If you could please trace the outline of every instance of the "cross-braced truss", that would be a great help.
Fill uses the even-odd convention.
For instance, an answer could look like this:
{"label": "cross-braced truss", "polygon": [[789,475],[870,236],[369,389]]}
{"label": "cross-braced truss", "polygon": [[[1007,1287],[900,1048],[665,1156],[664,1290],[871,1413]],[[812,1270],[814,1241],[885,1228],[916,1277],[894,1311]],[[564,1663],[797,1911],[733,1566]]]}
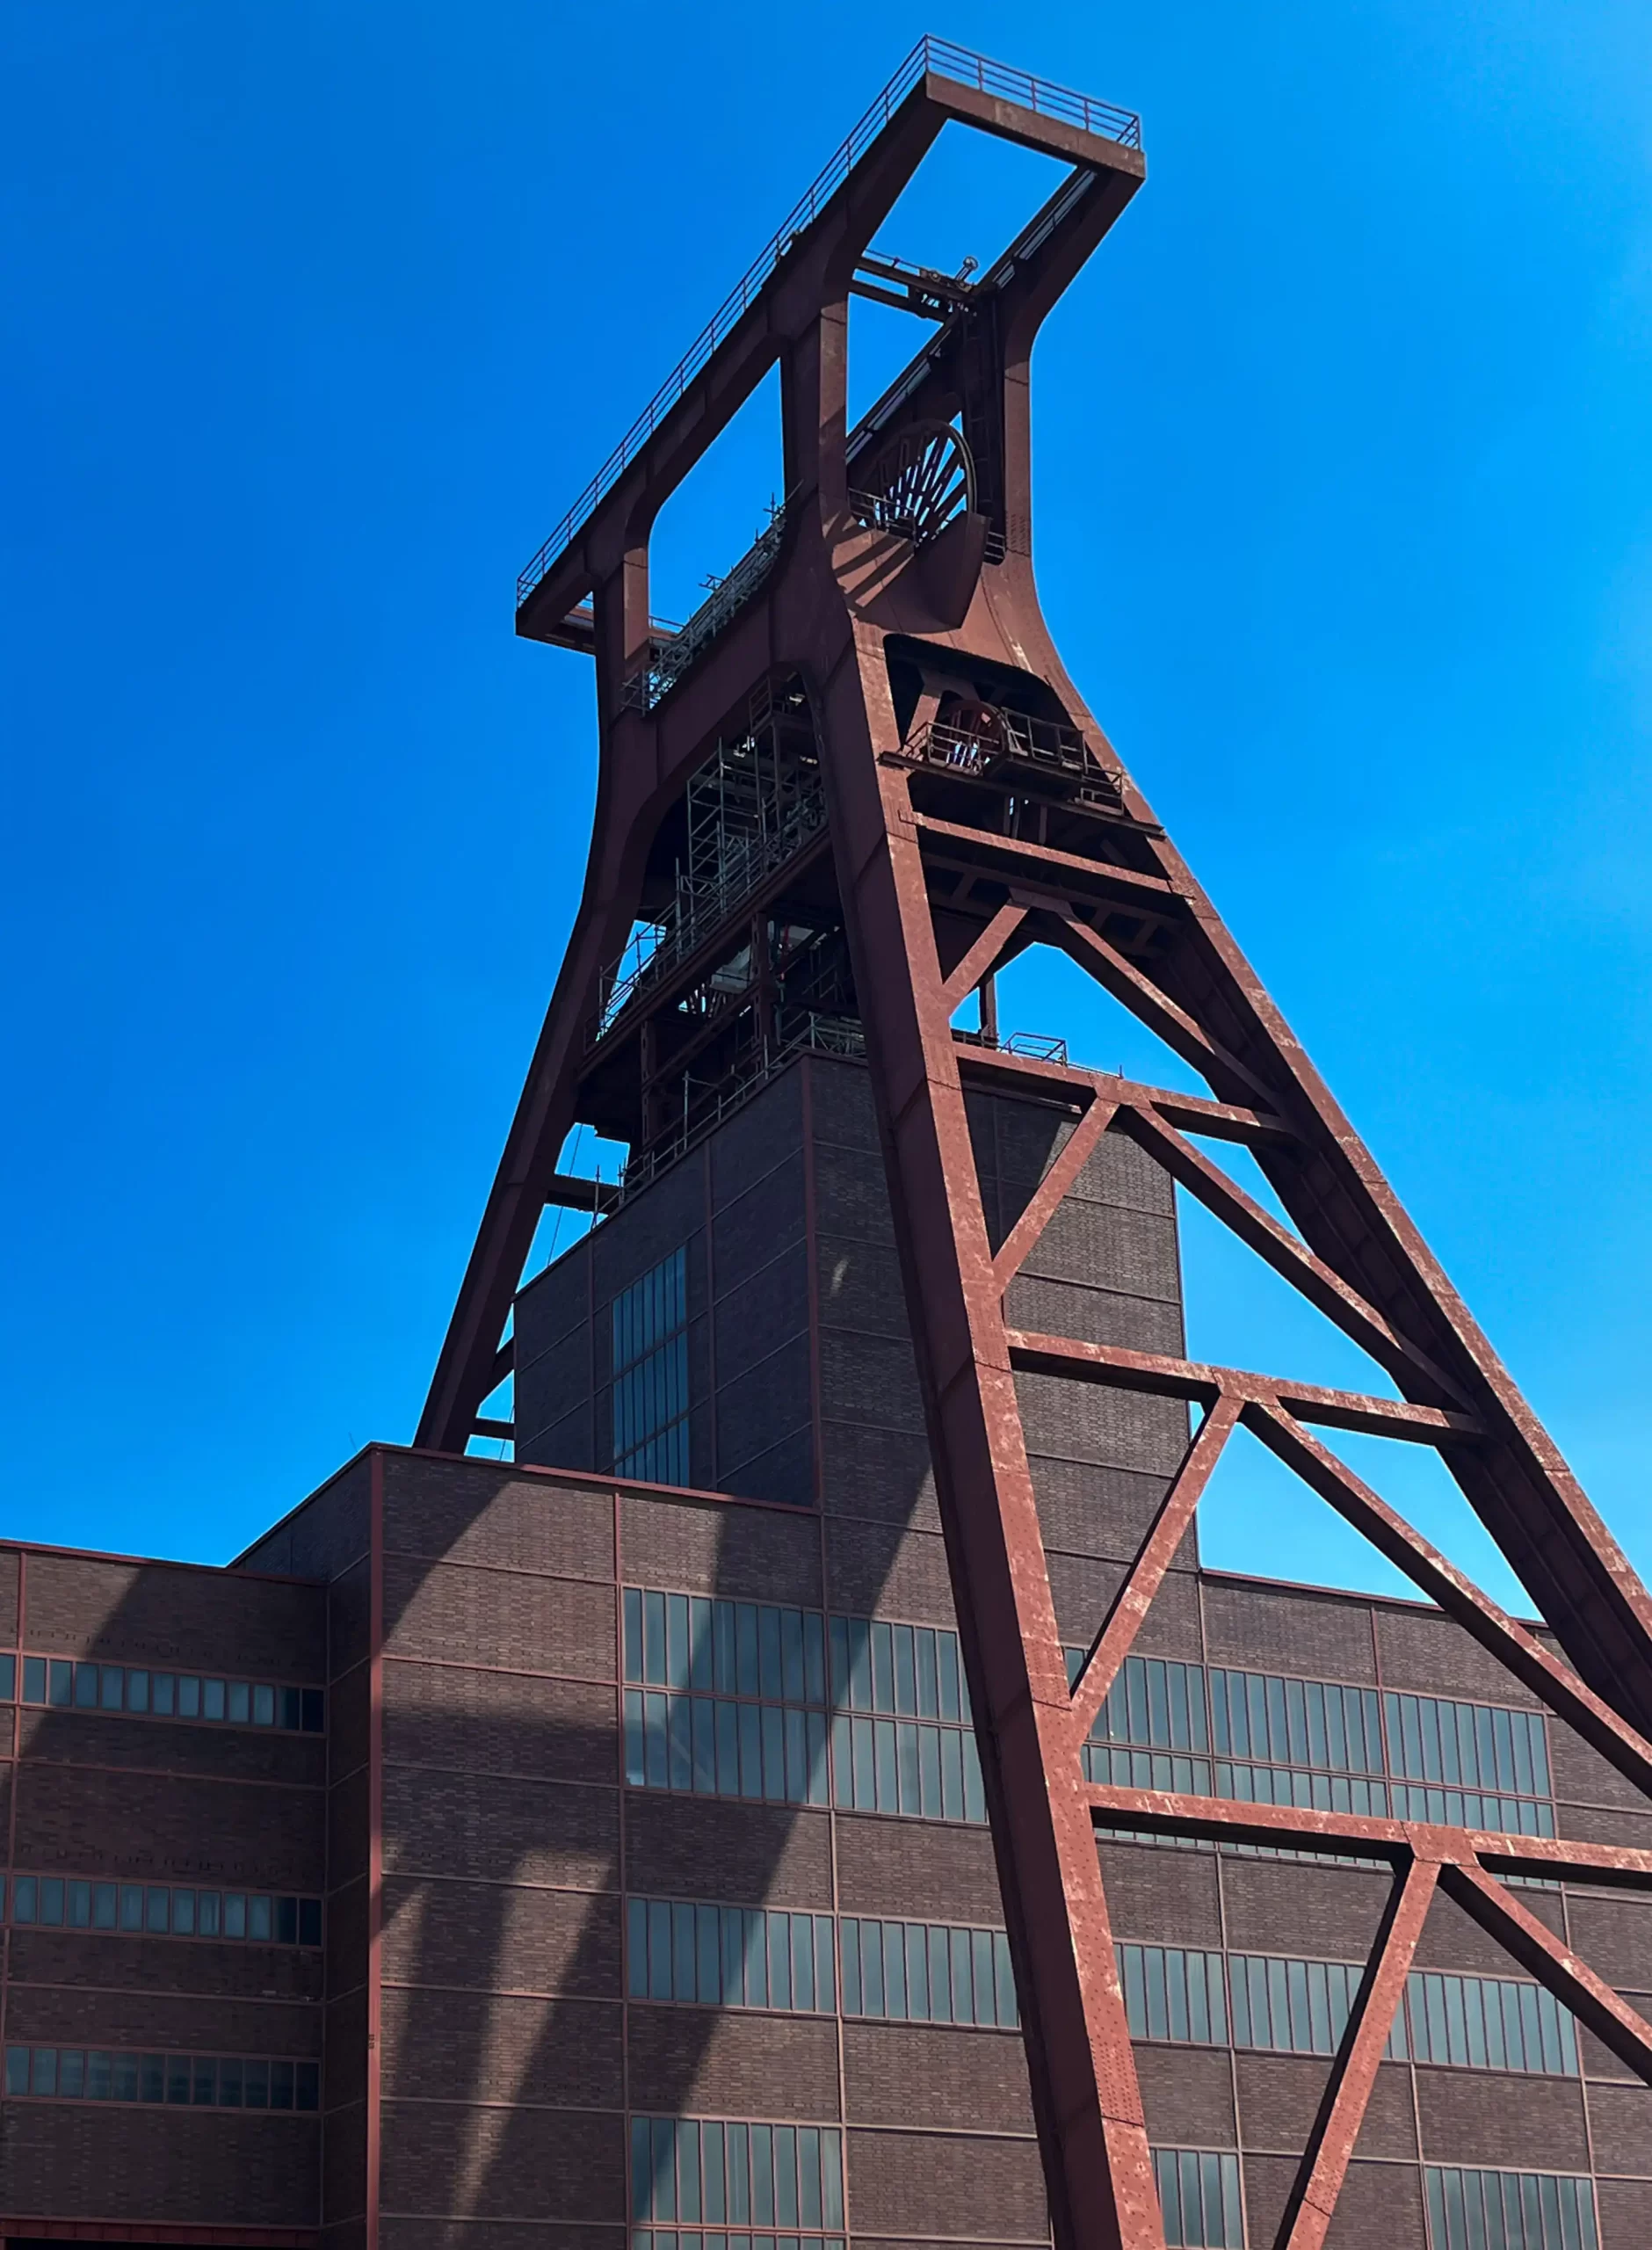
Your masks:
{"label": "cross-braced truss", "polygon": [[[1049,641],[1031,577],[1027,373],[1038,326],[1145,177],[1134,119],[926,40],[522,583],[521,632],[595,653],[604,751],[595,834],[583,904],[420,1426],[420,1443],[460,1451],[512,1361],[499,1340],[540,1215],[548,1201],[604,1209],[612,1192],[558,1173],[559,1150],[577,1118],[632,1144],[631,1178],[647,1178],[802,1043],[866,1053],[871,1070],[1018,1985],[1052,2211],[1062,2250],[1156,2250],[1163,2237],[1096,1842],[1110,1826],[1387,1861],[1395,1885],[1278,2238],[1292,2250],[1322,2242],[1432,1894],[1442,1888],[1638,2074],[1652,2082],[1652,2029],[1508,1891],[1510,1874],[1652,1888],[1652,1852],[1105,1786],[1085,1779],[1083,1745],[1231,1433],[1243,1424],[1617,1770],[1652,1796],[1652,1609],[1648,1596],[1082,702]],[[1366,1396],[1009,1326],[1004,1293],[1104,1134],[1127,1135],[1378,1363],[1397,1396]],[[1203,1419],[1071,1685],[1053,1605],[1016,1385],[1028,1373],[1194,1401]],[[947,120],[1037,148],[1069,167],[1055,193],[996,264],[974,281],[923,275],[908,297],[936,330],[896,385],[845,439],[847,297],[884,294],[902,262],[867,254],[872,235]],[[773,363],[780,365],[788,498],[739,595],[692,646],[673,648],[648,611],[648,533],[663,502]],[[1141,1085],[996,1044],[993,974],[1030,943],[1059,947],[1200,1076],[1208,1097]],[[1435,1448],[1544,1618],[1561,1654],[1490,1602],[1314,1433],[1354,1430]],[[990,1238],[966,1114],[971,1089],[1011,1092],[1058,1110],[1065,1136],[1043,1181],[1000,1241]],[[787,812],[730,797],[749,841],[711,884],[684,888],[692,807],[751,773]],[[1212,1139],[1247,1149],[1292,1223],[1284,1225],[1200,1147]],[[982,995],[980,1031],[953,1026],[969,995]],[[639,926],[647,941],[626,983],[618,964]]]}

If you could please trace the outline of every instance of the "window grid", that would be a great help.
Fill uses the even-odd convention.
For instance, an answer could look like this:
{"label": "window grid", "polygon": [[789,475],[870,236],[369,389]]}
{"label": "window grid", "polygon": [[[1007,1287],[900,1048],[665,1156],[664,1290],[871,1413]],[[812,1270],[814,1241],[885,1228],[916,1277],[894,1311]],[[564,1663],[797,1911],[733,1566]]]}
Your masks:
{"label": "window grid", "polygon": [[824,1713],[786,1705],[742,1702],[709,1696],[627,1688],[624,1697],[627,1782],[631,1785],[729,1797],[823,1805],[830,1802]]}
{"label": "window grid", "polygon": [[1133,2038],[1227,2045],[1228,2019],[1223,1956],[1218,1952],[1120,1943],[1114,1948],[1125,1995],[1128,2029]]}
{"label": "window grid", "polygon": [[[1454,1825],[1513,1833],[1551,1835],[1555,1832],[1545,1724],[1541,1713],[1217,1667],[1206,1673],[1199,1665],[1130,1656],[1121,1666],[1084,1747],[1085,1776],[1099,1783],[1220,1796],[1238,1801]],[[1083,1665],[1083,1651],[1066,1651],[1069,1682]]]}
{"label": "window grid", "polygon": [[845,2016],[1006,2029],[1018,2028],[1019,2019],[1007,1935],[992,1929],[844,1917],[841,1924],[843,2009]]}
{"label": "window grid", "polygon": [[685,1252],[680,1247],[615,1298],[612,1303],[613,1463],[615,1474],[679,1485],[688,1483],[689,1385],[686,1321]]}
{"label": "window grid", "polygon": [[649,2227],[636,2227],[630,2233],[631,2250],[846,2250],[842,2237],[696,2230],[663,2230]]}
{"label": "window grid", "polygon": [[[40,1654],[25,1654],[21,1658],[23,1704],[57,1709],[189,1720],[308,1732],[324,1731],[325,1697],[321,1688],[171,1673]],[[0,1656],[0,1702],[16,1699],[18,1658]]]}
{"label": "window grid", "polygon": [[319,2064],[281,2058],[128,2053],[81,2049],[7,2045],[5,2051],[6,2097],[100,2101],[236,2108],[314,2112],[319,2108]]}
{"label": "window grid", "polygon": [[[11,1878],[10,1920],[14,1924],[88,1929],[98,1932],[238,1941],[319,1947],[322,1942],[322,1901],[313,1898],[19,1874]],[[5,1908],[5,1884],[0,1879],[0,1914]]]}
{"label": "window grid", "polygon": [[685,1901],[631,1898],[627,1903],[627,1988],[632,1998],[810,2013],[832,2013],[836,1997],[831,1917],[824,1915]]}
{"label": "window grid", "polygon": [[1576,2020],[1545,1987],[1528,1981],[1413,1971],[1408,1978],[1406,2003],[1412,2052],[1417,2062],[1537,2074],[1579,2076],[1580,2065]]}
{"label": "window grid", "polygon": [[844,2230],[841,2133],[832,2127],[634,2116],[631,2121],[631,2199],[634,2221],[781,2229],[815,2235]]}
{"label": "window grid", "polygon": [[797,1608],[627,1587],[624,1593],[625,1677],[628,1683],[677,1689],[703,1689],[750,1699],[824,1705],[827,1702],[823,1623],[821,1613]]}
{"label": "window grid", "polygon": [[985,1822],[984,1794],[957,1635],[950,1629],[630,1587],[623,1594],[627,1779],[633,1785],[949,1820]]}
{"label": "window grid", "polygon": [[[1286,1957],[1235,1954],[1229,1957],[1229,1978],[1234,2043],[1237,2047],[1275,2051],[1332,2055],[1337,2050],[1364,1974],[1363,1966]],[[1403,2028],[1397,2015],[1384,2051],[1388,2059],[1405,2059],[1407,2050]]]}
{"label": "window grid", "polygon": [[1598,2241],[1591,2181],[1574,2175],[1429,2167],[1424,2171],[1432,2250],[1598,2250]]}
{"label": "window grid", "polygon": [[1238,2158],[1231,2152],[1156,2147],[1151,2152],[1167,2246],[1172,2250],[1244,2250]]}

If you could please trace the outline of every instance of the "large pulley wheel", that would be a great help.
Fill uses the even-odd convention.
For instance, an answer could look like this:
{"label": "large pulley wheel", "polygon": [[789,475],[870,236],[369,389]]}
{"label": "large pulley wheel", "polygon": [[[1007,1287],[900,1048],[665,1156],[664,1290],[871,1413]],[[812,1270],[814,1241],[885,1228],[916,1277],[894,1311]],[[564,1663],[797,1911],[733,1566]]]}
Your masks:
{"label": "large pulley wheel", "polygon": [[962,432],[951,423],[928,422],[911,425],[890,440],[866,469],[851,472],[856,490],[851,497],[863,521],[909,538],[916,546],[925,542],[975,504],[975,477],[973,460]]}

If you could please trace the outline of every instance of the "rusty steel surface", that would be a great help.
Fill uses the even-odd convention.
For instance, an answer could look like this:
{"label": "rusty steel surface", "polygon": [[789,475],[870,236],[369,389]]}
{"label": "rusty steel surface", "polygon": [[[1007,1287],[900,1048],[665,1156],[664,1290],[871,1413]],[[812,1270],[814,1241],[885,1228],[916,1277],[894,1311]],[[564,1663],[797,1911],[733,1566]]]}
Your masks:
{"label": "rusty steel surface", "polygon": [[[1078,695],[1045,626],[1031,570],[1030,354],[1040,325],[1146,177],[1136,138],[1102,107],[1042,112],[1021,75],[924,62],[876,109],[656,402],[523,577],[518,631],[594,654],[602,755],[591,853],[580,911],[438,1365],[417,1442],[461,1452],[511,1359],[500,1337],[545,1205],[610,1208],[613,1195],[558,1175],[564,1140],[578,1118],[630,1141],[637,1179],[687,1150],[688,1063],[726,1071],[728,1102],[785,1056],[786,991],[755,966],[764,925],[750,892],[729,913],[754,965],[738,1005],[698,981],[722,940],[708,925],[655,990],[612,981],[634,924],[661,914],[657,848],[713,746],[789,693],[815,747],[830,840],[765,873],[764,899],[808,893],[842,937],[836,1011],[808,1009],[808,1035],[865,1043],[1022,2010],[1051,2210],[1061,2250],[1162,2250],[1163,2234],[1097,1844],[1098,1827],[1376,1859],[1395,1869],[1395,1888],[1279,2238],[1299,2250],[1323,2242],[1430,1898],[1443,1888],[1648,2081],[1652,2030],[1506,1890],[1504,1874],[1652,1888],[1652,1852],[1106,1787],[1085,1780],[1083,1746],[1233,1429],[1248,1428],[1641,1792],[1652,1786],[1652,1602]],[[1011,1328],[1004,1295],[1087,1158],[1109,1133],[1126,1135],[1388,1372],[1393,1399]],[[1020,1372],[1197,1401],[1205,1416],[1069,1690],[1017,1397]],[[948,121],[1060,158],[1065,179],[1003,257],[967,286],[926,293],[938,330],[858,429],[847,428],[848,297],[873,234]],[[788,496],[713,621],[674,643],[648,607],[648,534],[662,504],[778,364]],[[1030,943],[1059,947],[1200,1075],[1197,1097],[996,1047],[991,976]],[[1495,1606],[1312,1434],[1310,1425],[1433,1446],[1511,1565],[1561,1653]],[[966,1109],[972,1087],[1040,1100],[1070,1134],[1004,1241],[989,1233]],[[968,505],[928,535],[863,487],[902,439],[955,425],[969,449]],[[1247,1147],[1291,1222],[1284,1225],[1196,1145],[1194,1135]],[[676,1141],[663,1129],[680,1063],[685,1121]],[[979,990],[982,1030],[959,1032],[952,1017]],[[666,1004],[700,1011],[683,1043]]]}

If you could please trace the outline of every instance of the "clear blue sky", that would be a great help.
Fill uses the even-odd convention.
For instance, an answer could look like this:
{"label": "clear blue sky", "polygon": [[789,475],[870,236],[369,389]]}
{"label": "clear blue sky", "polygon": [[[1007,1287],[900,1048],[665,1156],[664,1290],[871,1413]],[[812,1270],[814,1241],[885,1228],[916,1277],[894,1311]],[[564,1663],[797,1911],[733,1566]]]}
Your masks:
{"label": "clear blue sky", "polygon": [[[1652,12],[1591,0],[1012,8],[967,0],[932,22],[902,1],[706,10],[11,1],[0,21],[1,720],[4,789],[4,1533],[222,1559],[369,1437],[409,1436],[572,912],[592,788],[591,682],[580,659],[513,641],[512,576],[919,31],[929,28],[1143,112],[1150,181],[1040,345],[1038,566],[1069,666],[1480,1317],[1644,1571],[1652,1562],[1646,1465],[1652,793]],[[1194,1349],[1347,1380],[1360,1365],[1195,1225],[1186,1238]],[[1385,1581],[1240,1456],[1213,1502],[1209,1551],[1250,1568]],[[942,170],[888,240],[909,255],[993,254],[1024,179],[1008,158],[966,181]],[[759,440],[668,522],[662,606],[744,545],[768,472]],[[1091,1001],[1028,975],[1015,1014],[1105,1063],[1139,1054]],[[1484,1550],[1414,1465],[1388,1483],[1476,1564]]]}

